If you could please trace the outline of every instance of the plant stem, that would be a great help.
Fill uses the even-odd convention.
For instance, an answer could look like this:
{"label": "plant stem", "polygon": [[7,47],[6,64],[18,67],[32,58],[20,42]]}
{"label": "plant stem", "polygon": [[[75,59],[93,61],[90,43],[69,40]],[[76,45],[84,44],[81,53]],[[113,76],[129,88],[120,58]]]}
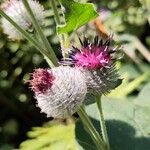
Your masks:
{"label": "plant stem", "polygon": [[56,24],[59,25],[61,24],[60,16],[57,8],[56,1],[57,0],[50,0],[52,9],[53,9],[54,14],[55,18]]}
{"label": "plant stem", "polygon": [[99,134],[93,125],[86,112],[83,107],[82,105],[78,110],[77,112],[80,117],[82,121],[82,122],[87,130],[87,131],[90,135],[93,141],[97,147],[98,150],[105,150],[105,147],[103,142]]}
{"label": "plant stem", "polygon": [[102,95],[96,95],[96,101],[99,112],[100,118],[100,125],[102,133],[102,136],[106,146],[107,150],[110,150],[109,139],[108,138],[107,131],[104,118],[102,109],[101,96]]}
{"label": "plant stem", "polygon": [[[70,40],[68,34],[59,34],[58,37],[59,37],[61,46],[62,52],[63,57],[66,58],[67,56],[67,50],[69,49],[70,45]],[[53,9],[55,20],[57,26],[61,25],[61,21],[57,6],[56,2],[60,3],[59,0],[58,1],[54,0],[50,0],[52,9]],[[64,19],[65,21],[65,18]]]}
{"label": "plant stem", "polygon": [[49,57],[51,61],[52,61],[55,66],[58,66],[57,58],[48,40],[44,34],[37,20],[36,19],[36,18],[31,9],[27,0],[23,0],[23,3],[32,20],[32,22],[34,26],[42,41],[44,45],[46,50],[48,51],[46,52],[50,55]]}

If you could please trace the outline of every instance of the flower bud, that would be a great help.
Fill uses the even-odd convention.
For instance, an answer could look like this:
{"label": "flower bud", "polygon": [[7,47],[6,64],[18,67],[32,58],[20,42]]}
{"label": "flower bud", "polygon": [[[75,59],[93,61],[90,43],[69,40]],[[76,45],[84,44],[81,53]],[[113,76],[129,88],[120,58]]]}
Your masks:
{"label": "flower bud", "polygon": [[[28,13],[22,1],[23,0],[7,0],[1,5],[1,9],[14,21],[22,28],[25,30],[30,32],[33,31],[31,18]],[[10,39],[15,40],[19,40],[23,39],[23,37],[11,23],[4,18],[2,18],[2,27],[5,34],[7,34]],[[40,5],[37,1],[33,0],[29,0],[28,2],[36,18],[39,22],[42,25],[44,17],[44,9],[42,5]]]}
{"label": "flower bud", "polygon": [[77,110],[82,104],[86,95],[87,89],[87,88],[83,75],[78,69],[69,67],[70,66],[62,66],[51,69],[36,69],[32,75],[32,79],[29,81],[31,88],[35,93],[35,97],[37,100],[37,104],[41,109],[41,111],[47,114],[47,117],[61,118],[65,118],[69,116],[70,116],[77,111]]}

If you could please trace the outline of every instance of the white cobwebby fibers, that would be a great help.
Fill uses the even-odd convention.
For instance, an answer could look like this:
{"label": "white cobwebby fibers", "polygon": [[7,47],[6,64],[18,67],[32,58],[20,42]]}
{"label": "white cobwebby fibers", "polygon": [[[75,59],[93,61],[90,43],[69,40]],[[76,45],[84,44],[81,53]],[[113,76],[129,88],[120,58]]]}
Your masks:
{"label": "white cobwebby fibers", "polygon": [[78,69],[69,67],[70,66],[61,66],[50,70],[52,73],[55,79],[54,79],[52,87],[49,89],[43,94],[35,94],[35,98],[37,99],[37,104],[41,109],[41,111],[47,114],[47,117],[61,118],[65,118],[69,116],[70,116],[77,111],[78,107],[80,107],[82,104],[85,98],[87,92],[87,88],[83,75]]}
{"label": "white cobwebby fibers", "polygon": [[[22,0],[9,0],[2,4],[1,6],[4,12],[14,21],[21,27],[25,30],[30,30],[30,29],[32,25],[31,19],[23,4]],[[8,35],[8,39],[9,38],[13,40],[18,40],[23,39],[23,37],[15,27],[4,18],[2,18],[1,23],[2,21],[2,26],[4,33]],[[28,0],[28,2],[36,18],[39,22],[42,25],[44,18],[44,10],[43,6],[38,3],[37,1],[33,0]]]}
{"label": "white cobwebby fibers", "polygon": [[113,65],[109,68],[102,68],[98,70],[92,70],[80,69],[84,75],[85,81],[86,79],[87,88],[89,93],[98,94],[106,94],[108,93],[116,87],[118,82],[119,76],[117,73],[117,71]]}

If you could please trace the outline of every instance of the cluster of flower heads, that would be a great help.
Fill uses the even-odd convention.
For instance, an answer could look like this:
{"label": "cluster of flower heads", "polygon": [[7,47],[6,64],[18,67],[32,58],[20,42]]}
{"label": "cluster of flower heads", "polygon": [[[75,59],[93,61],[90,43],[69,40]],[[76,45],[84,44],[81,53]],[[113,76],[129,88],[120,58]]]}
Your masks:
{"label": "cluster of flower heads", "polygon": [[[40,107],[42,112],[46,113],[48,117],[63,118],[70,116],[78,110],[78,109],[83,103],[87,92],[94,94],[106,94],[112,90],[116,87],[121,83],[119,76],[115,67],[115,63],[114,54],[118,48],[112,48],[111,43],[112,39],[111,37],[105,41],[101,40],[96,36],[93,43],[86,38],[82,41],[80,40],[81,45],[80,49],[73,46],[70,51],[68,59],[65,59],[60,66],[50,69],[37,69],[33,72],[31,80],[28,81],[33,92],[34,91],[37,102],[38,107]],[[25,30],[30,30],[32,27],[32,23],[31,19],[26,10],[23,4],[22,0],[6,0],[1,6],[4,12],[9,16],[20,26]],[[18,39],[16,40],[23,39],[21,35],[7,20],[3,18],[2,21],[2,25],[5,33],[13,40]],[[42,23],[44,18],[44,9],[39,3],[34,0],[29,0],[29,4],[32,10],[35,15],[36,19]]]}
{"label": "cluster of flower heads", "polygon": [[41,111],[46,113],[48,117],[63,118],[70,116],[78,110],[78,109],[83,103],[87,92],[94,94],[106,94],[112,90],[120,84],[120,80],[115,67],[115,60],[112,53],[115,53],[116,49],[111,48],[110,44],[111,42],[111,38],[104,42],[97,37],[94,39],[94,43],[90,43],[86,37],[83,42],[80,40],[81,44],[81,48],[75,48],[73,45],[73,50],[70,51],[70,54],[68,59],[62,62],[62,65],[58,67],[50,69],[37,69],[33,72],[31,81],[29,81],[31,88],[35,93],[35,97],[37,100],[37,104],[41,109]]}
{"label": "cluster of flower heads", "polygon": [[[29,15],[23,4],[22,0],[7,0],[1,5],[1,9],[14,21],[23,29],[30,32],[33,30],[32,25],[31,17]],[[4,18],[2,18],[1,23],[2,21],[2,26],[4,33],[8,35],[9,39],[15,40],[19,40],[23,39],[23,37],[15,27],[9,22]],[[43,23],[44,17],[44,7],[37,2],[38,1],[32,0],[28,0],[29,4],[32,10],[35,15],[36,19],[41,23]]]}

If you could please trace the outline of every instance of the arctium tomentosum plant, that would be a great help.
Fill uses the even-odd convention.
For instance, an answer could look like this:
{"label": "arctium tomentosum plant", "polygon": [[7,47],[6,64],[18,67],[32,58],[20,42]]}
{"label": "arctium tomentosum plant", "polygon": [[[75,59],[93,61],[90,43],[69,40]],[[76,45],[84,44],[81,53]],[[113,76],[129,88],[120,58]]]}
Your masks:
{"label": "arctium tomentosum plant", "polygon": [[[115,65],[116,61],[115,57],[116,55],[116,51],[120,48],[114,48],[111,43],[113,37],[110,37],[106,40],[99,39],[97,35],[91,43],[88,38],[84,38],[84,41],[80,40],[81,46],[80,48],[73,46],[68,55],[64,55],[63,61],[59,61],[54,52],[47,38],[44,34],[41,28],[44,18],[44,8],[37,1],[33,0],[6,0],[1,6],[0,14],[3,16],[2,21],[2,25],[4,33],[6,33],[10,39],[15,40],[22,40],[24,35],[43,55],[49,63],[50,67],[45,69],[41,68],[34,70],[28,83],[31,89],[34,93],[35,98],[37,101],[37,106],[40,107],[41,111],[48,115],[46,117],[52,117],[58,119],[62,119],[71,118],[72,115],[77,112],[79,116],[82,121],[85,128],[91,137],[96,146],[98,150],[109,150],[109,143],[108,139],[101,106],[101,95],[106,94],[117,87],[121,82]],[[102,134],[98,133],[87,114],[84,108],[85,102],[85,98],[87,93],[94,95],[98,105],[97,104],[100,114],[101,130]],[[66,12],[70,14],[73,9],[74,11],[72,15],[77,11],[75,10],[79,11],[79,6],[86,11],[91,10],[86,15],[90,16],[85,16],[85,14],[80,12],[81,18],[85,17],[89,19],[85,22],[86,19],[81,22],[79,27],[84,24],[98,16],[92,4],[84,4],[70,0],[61,0],[60,3],[57,0],[57,4],[66,6]],[[77,28],[75,25],[73,29],[71,29],[73,25],[69,28],[69,31],[64,34],[58,34],[61,44],[61,48],[63,48],[67,45],[70,45],[69,38],[69,33],[73,31]],[[60,13],[58,10],[55,0],[50,0],[52,8],[53,9],[56,22],[57,26],[61,24]],[[65,25],[60,29],[59,27],[58,31],[64,32]],[[62,11],[61,13],[61,17],[64,16]],[[36,33],[31,31],[35,29]],[[68,12],[68,7],[71,8]],[[28,33],[32,32],[32,35]],[[67,20],[66,21],[66,27],[67,25]],[[81,15],[84,14],[84,17]],[[69,4],[69,6],[65,5]],[[84,8],[88,8],[87,10]]]}

